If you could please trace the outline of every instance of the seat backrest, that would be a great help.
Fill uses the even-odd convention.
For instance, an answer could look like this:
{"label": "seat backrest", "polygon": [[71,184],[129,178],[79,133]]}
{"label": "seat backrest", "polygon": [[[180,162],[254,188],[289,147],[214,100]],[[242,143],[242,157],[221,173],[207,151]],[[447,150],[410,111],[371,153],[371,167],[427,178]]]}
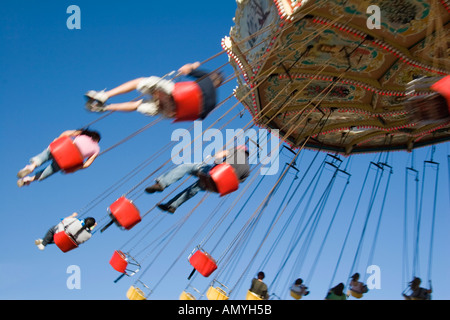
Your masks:
{"label": "seat backrest", "polygon": [[54,234],[54,242],[62,252],[67,252],[74,249],[78,247],[78,245],[76,241],[64,230],[63,230]]}
{"label": "seat backrest", "polygon": [[114,202],[114,203],[110,205],[109,210],[111,214],[119,226],[123,227],[124,229],[129,230],[141,221],[141,218],[139,210],[134,204],[133,202],[124,197],[121,197]]}
{"label": "seat backrest", "polygon": [[222,196],[224,196],[235,191],[239,188],[239,180],[236,174],[234,168],[230,164],[226,163],[222,163],[217,165],[211,169],[209,173],[211,177],[215,184],[218,193]]}
{"label": "seat backrest", "polygon": [[348,289],[347,296],[349,296],[350,295],[354,297],[355,298],[359,299],[363,297],[363,294],[361,293],[350,289],[349,291]]}
{"label": "seat backrest", "polygon": [[303,296],[299,293],[292,290],[290,290],[290,293],[291,297],[292,297],[297,300],[300,300],[302,297]]}
{"label": "seat backrest", "polygon": [[224,290],[218,287],[216,287],[210,286],[206,294],[208,300],[228,300],[229,298]]}
{"label": "seat backrest", "polygon": [[247,291],[246,300],[263,300],[260,296],[249,290]]}
{"label": "seat backrest", "polygon": [[186,121],[193,121],[199,118],[201,112],[203,101],[203,96],[199,85],[193,81],[177,82],[172,93],[172,94],[176,107],[176,111],[175,122]]}
{"label": "seat backrest", "polygon": [[130,300],[146,300],[146,298],[144,292],[139,288],[132,286],[128,289],[127,294],[127,298]]}
{"label": "seat backrest", "polygon": [[192,295],[194,294],[188,293],[190,292],[183,291],[180,295],[179,300],[196,300],[196,298]]}
{"label": "seat backrest", "polygon": [[218,268],[215,260],[207,253],[201,250],[197,250],[190,258],[189,261],[194,268],[200,273],[204,276],[207,277]]}
{"label": "seat backrest", "polygon": [[52,156],[60,168],[65,171],[70,172],[75,167],[77,167],[83,164],[84,160],[79,150],[70,137],[64,136],[59,138],[52,142],[49,146],[50,152]]}
{"label": "seat backrest", "polygon": [[116,250],[110,260],[110,265],[117,271],[125,274],[127,269],[128,263],[127,259],[125,255],[122,251],[118,250]]}

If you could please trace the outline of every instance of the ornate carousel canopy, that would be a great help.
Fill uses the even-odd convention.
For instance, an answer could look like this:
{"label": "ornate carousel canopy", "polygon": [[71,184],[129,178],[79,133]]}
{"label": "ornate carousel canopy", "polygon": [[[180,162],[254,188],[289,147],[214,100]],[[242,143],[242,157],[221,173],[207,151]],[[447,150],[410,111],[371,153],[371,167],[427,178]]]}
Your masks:
{"label": "ornate carousel canopy", "polygon": [[257,125],[270,129],[278,129],[281,138],[295,148],[303,147],[346,154],[395,150],[406,150],[450,140],[450,122],[444,116],[440,121],[428,122],[418,121],[407,112],[405,102],[412,96],[425,96],[433,93],[429,87],[408,91],[408,83],[422,77],[441,79],[450,73],[449,45],[450,25],[450,3],[444,0],[316,0],[302,1],[280,0],[237,0],[238,7],[230,35],[222,40],[223,47],[227,50],[238,80],[235,95],[248,109]]}

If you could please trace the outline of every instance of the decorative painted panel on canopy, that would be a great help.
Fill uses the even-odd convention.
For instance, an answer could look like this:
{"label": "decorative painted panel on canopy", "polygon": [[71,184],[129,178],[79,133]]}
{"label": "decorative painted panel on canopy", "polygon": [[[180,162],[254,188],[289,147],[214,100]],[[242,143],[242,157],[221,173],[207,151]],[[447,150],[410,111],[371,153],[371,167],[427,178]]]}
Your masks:
{"label": "decorative painted panel on canopy", "polygon": [[[450,2],[446,0],[397,0],[393,1],[373,0],[316,0],[302,1],[280,0],[240,0],[230,35],[222,40],[222,45],[228,53],[237,77],[238,86],[234,94],[248,109],[257,125],[271,129],[279,129],[279,136],[292,146],[327,150],[345,154],[394,150],[410,150],[422,146],[450,140],[450,122],[447,118],[431,123],[416,122],[405,108],[405,101],[412,96],[433,94],[432,88],[419,92],[407,92],[409,82],[422,77],[433,77],[437,81],[450,73],[449,44],[450,24]],[[373,4],[380,9],[380,28],[372,28],[368,21],[376,17],[376,11],[367,10]]]}

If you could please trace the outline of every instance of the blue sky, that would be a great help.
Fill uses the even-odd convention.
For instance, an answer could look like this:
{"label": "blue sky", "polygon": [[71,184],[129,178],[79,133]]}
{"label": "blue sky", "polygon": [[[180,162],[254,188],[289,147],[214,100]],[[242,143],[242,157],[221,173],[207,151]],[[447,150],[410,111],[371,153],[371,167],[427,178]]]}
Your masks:
{"label": "blue sky", "polygon": [[[1,127],[0,144],[4,152],[0,160],[5,173],[1,182],[3,230],[1,237],[0,282],[0,299],[126,299],[126,290],[139,279],[155,290],[148,299],[177,299],[188,284],[203,292],[217,275],[232,291],[232,299],[243,299],[252,278],[263,265],[267,284],[277,281],[268,291],[288,300],[287,284],[299,277],[306,278],[314,271],[310,285],[311,295],[305,299],[324,299],[335,267],[338,271],[333,285],[347,280],[359,241],[366,212],[363,203],[337,269],[336,264],[368,165],[380,157],[377,153],[346,158],[343,167],[349,160],[350,183],[317,265],[310,265],[316,255],[345,181],[343,177],[338,178],[301,267],[296,259],[303,242],[303,237],[283,270],[279,268],[283,256],[298,233],[293,227],[307,209],[302,209],[287,223],[293,205],[302,195],[296,195],[263,244],[259,247],[285,195],[292,191],[294,172],[290,171],[251,234],[239,248],[243,253],[237,261],[233,260],[222,273],[221,268],[207,279],[197,274],[190,283],[187,278],[192,269],[186,258],[194,247],[212,231],[213,235],[204,245],[206,250],[213,250],[216,257],[220,256],[259,206],[280,175],[268,176],[222,240],[218,241],[259,179],[251,187],[218,228],[215,224],[231,205],[238,192],[226,199],[215,216],[211,216],[221,199],[213,193],[199,206],[170,242],[161,236],[194,208],[203,195],[198,196],[156,226],[153,218],[160,213],[157,209],[147,214],[139,225],[127,232],[113,226],[103,233],[97,232],[93,238],[76,250],[64,254],[54,245],[41,253],[33,243],[62,218],[83,208],[169,142],[174,129],[190,127],[189,123],[175,123],[165,120],[98,158],[91,168],[72,175],[57,174],[42,182],[19,190],[16,185],[16,173],[36,154],[44,149],[52,139],[67,129],[76,129],[96,120],[99,116],[85,111],[83,94],[88,90],[110,88],[137,77],[155,75],[161,76],[189,62],[205,60],[221,51],[220,40],[229,33],[236,8],[236,1],[176,1],[171,3],[151,1],[141,2],[81,1],[75,2],[59,1],[34,2],[16,1],[3,4],[0,25],[0,39],[4,49],[0,51],[0,114]],[[381,288],[370,292],[366,299],[401,299],[402,284],[403,227],[405,167],[411,165],[411,154],[396,151],[388,157],[394,170],[376,246],[373,263],[381,269]],[[436,146],[434,160],[440,163],[439,185],[432,269],[434,299],[448,299],[449,278],[447,274],[450,263],[448,256],[449,195],[447,158],[449,143]],[[101,148],[106,149],[153,120],[140,114],[116,113],[91,126],[102,133]],[[171,156],[169,150],[91,210],[88,214],[105,223],[106,208],[116,199],[131,190]],[[131,249],[140,254],[143,269],[133,277],[127,277],[114,284],[118,274],[108,263],[114,251],[120,248]],[[421,237],[421,277],[426,279],[432,202],[433,174],[428,174]],[[377,198],[363,245],[357,271],[364,275],[370,246],[373,242],[381,200]],[[81,30],[68,30],[66,8],[74,3],[81,8]],[[66,282],[69,276],[66,269],[74,264],[81,269],[81,289],[68,289]],[[150,209],[163,195],[141,195],[134,201],[143,213]],[[414,151],[415,167],[422,173],[423,160],[430,160],[431,147]],[[233,98],[203,122],[204,130],[237,101]],[[330,178],[330,170],[325,170],[309,210],[313,208]],[[307,151],[297,161],[301,176],[316,153]],[[227,128],[243,128],[251,119],[246,111],[244,116],[235,118]],[[203,67],[214,70],[228,61],[224,53]],[[236,84],[232,82],[220,88],[219,102],[229,96]],[[219,128],[244,108],[239,105],[214,127]],[[280,168],[293,157],[284,150],[280,155]],[[267,253],[278,234],[282,236],[274,254]],[[326,155],[321,153],[311,169],[314,174]],[[133,99],[137,94],[132,93],[116,100]],[[224,72],[230,76],[234,71],[227,65]],[[301,188],[312,180],[309,174]],[[153,176],[138,191],[152,182]],[[198,230],[210,216],[211,221]]]}

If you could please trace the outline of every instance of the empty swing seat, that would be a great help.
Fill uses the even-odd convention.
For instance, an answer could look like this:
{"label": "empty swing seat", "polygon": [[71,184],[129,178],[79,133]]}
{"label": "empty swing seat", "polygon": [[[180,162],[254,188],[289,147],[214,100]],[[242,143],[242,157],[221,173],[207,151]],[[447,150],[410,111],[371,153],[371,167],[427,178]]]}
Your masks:
{"label": "empty swing seat", "polygon": [[[119,250],[116,250],[113,254],[109,262],[112,267],[117,271],[125,275],[131,276],[138,272],[140,267],[136,260],[133,259],[130,255],[126,254]],[[128,265],[132,265],[136,267],[136,269],[134,270],[128,269]]]}
{"label": "empty swing seat", "polygon": [[235,191],[239,188],[239,180],[233,168],[230,164],[226,163],[222,163],[213,167],[209,172],[209,174],[200,174],[199,177],[201,185],[207,190],[212,192],[216,192],[220,194],[220,196],[224,196],[231,193]]}
{"label": "empty swing seat", "polygon": [[205,277],[207,277],[211,275],[217,268],[217,264],[215,260],[207,253],[204,251],[200,249],[198,249],[195,253],[190,256],[189,261],[192,266],[201,274]]}
{"label": "empty swing seat", "polygon": [[196,299],[192,294],[185,291],[183,291],[180,295],[179,300],[196,300]]}
{"label": "empty swing seat", "polygon": [[184,82],[180,82],[176,83],[172,94],[175,103],[176,113],[174,122],[187,121],[194,121],[200,117],[203,101],[203,96],[201,90],[199,86],[196,82],[192,81],[188,81]]}
{"label": "empty swing seat", "polygon": [[249,290],[247,291],[246,300],[263,300],[260,296]]}
{"label": "empty swing seat", "polygon": [[125,255],[122,251],[118,250],[116,250],[110,260],[110,265],[117,271],[121,273],[126,273],[127,268],[128,264],[128,261]]}
{"label": "empty swing seat", "polygon": [[50,144],[49,147],[50,152],[55,161],[62,170],[68,172],[72,171],[72,169],[81,165],[85,162],[77,146],[73,142],[71,138],[67,136],[64,136],[57,139]]}
{"label": "empty swing seat", "polygon": [[228,300],[229,298],[229,297],[223,289],[219,287],[210,286],[206,294],[208,300]]}
{"label": "empty swing seat", "polygon": [[129,300],[146,300],[146,298],[144,292],[140,289],[136,287],[132,286],[128,289],[128,290],[126,295]]}
{"label": "empty swing seat", "polygon": [[134,226],[141,221],[140,213],[137,207],[131,201],[126,198],[122,196],[113,203],[108,209],[110,213],[110,216],[115,223],[120,227],[122,227],[127,230],[131,229]]}
{"label": "empty swing seat", "polygon": [[67,252],[78,247],[78,243],[74,240],[70,234],[69,234],[64,230],[54,234],[54,242],[62,252]]}

